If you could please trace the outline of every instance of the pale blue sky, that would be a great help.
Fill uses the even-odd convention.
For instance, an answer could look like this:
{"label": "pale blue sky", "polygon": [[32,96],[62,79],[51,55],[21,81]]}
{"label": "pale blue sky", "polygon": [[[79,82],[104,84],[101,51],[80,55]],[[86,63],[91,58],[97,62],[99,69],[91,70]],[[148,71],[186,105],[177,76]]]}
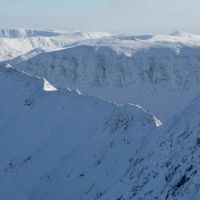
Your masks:
{"label": "pale blue sky", "polygon": [[200,33],[199,18],[200,20],[200,0],[0,0],[0,26],[3,27],[46,28],[85,30],[110,31],[140,33],[168,33],[177,30],[195,33]]}

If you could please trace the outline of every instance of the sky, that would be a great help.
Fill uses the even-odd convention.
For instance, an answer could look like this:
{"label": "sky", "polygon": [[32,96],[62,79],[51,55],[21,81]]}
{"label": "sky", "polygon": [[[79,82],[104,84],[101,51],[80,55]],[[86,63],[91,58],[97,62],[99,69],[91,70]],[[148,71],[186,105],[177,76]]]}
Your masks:
{"label": "sky", "polygon": [[157,33],[170,33],[176,31],[182,31],[194,33],[200,33],[199,18],[200,20],[200,0],[0,0],[0,27],[7,28],[22,28],[45,29],[56,29],[79,30],[106,31],[124,33],[146,34]]}

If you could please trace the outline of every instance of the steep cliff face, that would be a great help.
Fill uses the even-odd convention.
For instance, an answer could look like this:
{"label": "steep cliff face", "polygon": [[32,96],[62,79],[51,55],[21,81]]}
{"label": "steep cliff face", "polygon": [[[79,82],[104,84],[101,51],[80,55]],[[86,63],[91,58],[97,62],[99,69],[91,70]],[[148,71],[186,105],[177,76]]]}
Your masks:
{"label": "steep cliff face", "polygon": [[60,51],[41,54],[18,64],[13,64],[16,68],[34,75],[45,78],[58,88],[63,88],[67,87],[80,90],[81,92],[103,98],[107,100],[119,103],[128,103],[130,102],[139,104],[149,110],[160,118],[165,121],[184,108],[193,98],[199,94],[200,76],[200,47],[179,45],[175,43],[170,43],[166,46],[162,44],[144,44],[141,41],[136,43],[141,45],[137,47],[135,42],[128,48],[125,41],[107,40],[98,45],[98,41],[93,44],[85,44],[65,49]]}

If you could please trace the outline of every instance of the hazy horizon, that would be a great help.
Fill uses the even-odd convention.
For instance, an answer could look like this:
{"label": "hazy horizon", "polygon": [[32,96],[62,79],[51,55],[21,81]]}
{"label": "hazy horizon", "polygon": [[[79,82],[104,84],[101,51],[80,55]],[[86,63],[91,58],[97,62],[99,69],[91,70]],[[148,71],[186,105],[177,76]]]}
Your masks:
{"label": "hazy horizon", "polygon": [[200,33],[200,29],[197,20],[200,16],[199,10],[200,2],[196,0],[186,1],[188,0],[168,0],[167,2],[163,0],[151,0],[147,2],[143,0],[138,1],[134,0],[104,0],[100,1],[94,0],[65,0],[49,1],[45,0],[41,1],[37,0],[31,2],[23,0],[19,1],[15,0],[8,0],[6,1],[2,0],[2,5],[0,9],[0,27],[7,28],[47,29],[83,30],[98,31],[106,31],[124,33],[133,33],[137,34],[141,33],[145,34],[166,33],[170,33],[176,30],[193,33]]}

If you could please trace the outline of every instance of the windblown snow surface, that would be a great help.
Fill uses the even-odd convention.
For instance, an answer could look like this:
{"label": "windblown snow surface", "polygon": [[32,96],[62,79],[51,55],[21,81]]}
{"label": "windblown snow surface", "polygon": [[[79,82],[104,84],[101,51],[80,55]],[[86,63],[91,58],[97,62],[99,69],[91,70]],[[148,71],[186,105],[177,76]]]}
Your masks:
{"label": "windblown snow surface", "polygon": [[[0,172],[0,199],[11,200],[124,200],[199,200],[200,192],[199,172],[200,142],[200,96],[199,92],[200,36],[177,32],[170,35],[145,36],[103,36],[99,39],[90,39],[77,41],[61,50],[52,52],[44,52],[44,48],[34,48],[11,60],[5,60],[1,63],[0,72]],[[65,32],[58,36],[52,36],[66,38]],[[34,37],[24,36],[25,39],[33,39],[39,36]]]}

